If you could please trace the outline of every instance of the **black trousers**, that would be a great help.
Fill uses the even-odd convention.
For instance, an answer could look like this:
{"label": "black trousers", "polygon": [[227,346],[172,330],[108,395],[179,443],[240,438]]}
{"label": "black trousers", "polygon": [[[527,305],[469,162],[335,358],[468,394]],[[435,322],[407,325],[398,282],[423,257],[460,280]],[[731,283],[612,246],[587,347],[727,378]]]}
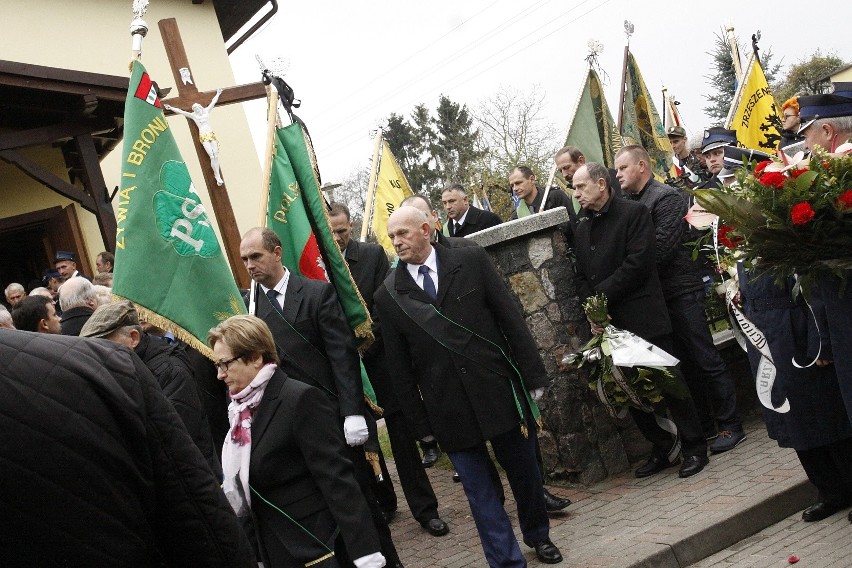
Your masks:
{"label": "black trousers", "polygon": [[797,455],[810,481],[816,486],[819,491],[821,502],[845,506],[852,504],[852,438],[847,438],[823,446],[806,450],[796,450]]}
{"label": "black trousers", "polygon": [[736,410],[736,385],[713,342],[707,323],[705,311],[705,295],[702,289],[666,299],[667,306],[673,329],[672,337],[674,349],[672,354],[680,359],[683,375],[694,401],[703,430],[706,437],[719,431],[742,431],[742,424]]}
{"label": "black trousers", "polygon": [[[684,457],[707,455],[707,445],[694,403],[690,395],[682,399],[666,395],[657,412],[664,413],[667,408],[670,413],[672,420],[677,428],[682,446],[681,450]],[[667,456],[674,442],[674,437],[658,425],[653,415],[630,406],[630,411],[640,431],[653,445],[653,454],[659,457]],[[671,354],[673,350],[671,335],[646,340]],[[683,380],[679,367],[674,369],[675,379]]]}
{"label": "black trousers", "polygon": [[353,462],[356,480],[367,502],[378,535],[382,553],[385,557],[389,566],[400,560],[394,544],[390,530],[383,516],[377,499],[372,488],[375,478],[372,468],[367,461],[362,447],[347,447],[349,456]]}

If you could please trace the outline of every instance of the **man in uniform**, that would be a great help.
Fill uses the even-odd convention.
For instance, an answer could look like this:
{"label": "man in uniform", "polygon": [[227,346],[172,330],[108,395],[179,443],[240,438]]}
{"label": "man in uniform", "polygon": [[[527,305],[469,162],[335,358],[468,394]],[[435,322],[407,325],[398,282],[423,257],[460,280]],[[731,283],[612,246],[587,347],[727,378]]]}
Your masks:
{"label": "man in uniform", "polygon": [[666,181],[668,185],[685,189],[690,189],[695,187],[711,177],[709,173],[702,165],[699,159],[691,153],[688,144],[687,134],[684,128],[680,126],[671,126],[666,129],[668,137],[673,149],[673,166]]}
{"label": "man in uniform", "polygon": [[54,263],[55,269],[59,272],[62,283],[66,281],[70,278],[80,276],[88,279],[87,277],[78,271],[75,259],[75,255],[73,252],[65,251],[57,251]]}
{"label": "man in uniform", "polygon": [[818,145],[828,152],[833,153],[838,147],[852,139],[852,83],[834,83],[834,94],[818,95],[799,97],[800,116],[802,125],[799,130],[799,134],[804,136],[806,148],[811,151]]}
{"label": "man in uniform", "polygon": [[738,146],[735,130],[730,130],[719,127],[714,127],[705,130],[702,142],[701,152],[706,162],[707,169],[711,177],[702,183],[696,186],[698,189],[709,188],[718,188],[721,184],[717,176],[719,172],[723,169],[724,155],[724,146]]}

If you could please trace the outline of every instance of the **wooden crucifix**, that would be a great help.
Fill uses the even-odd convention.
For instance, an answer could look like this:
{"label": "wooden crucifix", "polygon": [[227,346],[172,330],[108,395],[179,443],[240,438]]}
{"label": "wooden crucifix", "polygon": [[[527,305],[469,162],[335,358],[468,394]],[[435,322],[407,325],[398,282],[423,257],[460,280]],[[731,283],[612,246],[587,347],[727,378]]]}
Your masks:
{"label": "wooden crucifix", "polygon": [[[169,105],[178,109],[190,109],[197,103],[203,108],[208,108],[216,97],[214,104],[219,106],[243,102],[267,97],[265,86],[260,82],[230,87],[214,91],[199,92],[195,83],[175,18],[161,19],[158,23],[177,89],[178,95],[162,101],[163,105]],[[191,132],[205,182],[222,238],[224,247],[232,272],[239,288],[249,288],[249,277],[241,261],[239,253],[240,236],[225,183],[216,182],[220,172],[214,170],[217,161],[215,155],[208,152],[204,144],[211,144],[210,133],[204,132],[205,140],[201,139],[198,124],[192,117],[186,117]],[[173,110],[166,113],[173,114]]]}

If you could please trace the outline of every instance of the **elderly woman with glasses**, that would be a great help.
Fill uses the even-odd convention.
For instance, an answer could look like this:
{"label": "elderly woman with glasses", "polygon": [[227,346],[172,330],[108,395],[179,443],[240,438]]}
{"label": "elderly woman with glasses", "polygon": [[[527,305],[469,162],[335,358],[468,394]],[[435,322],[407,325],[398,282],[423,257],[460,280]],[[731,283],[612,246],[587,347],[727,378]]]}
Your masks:
{"label": "elderly woman with glasses", "polygon": [[367,505],[355,480],[351,462],[345,456],[345,443],[334,411],[325,396],[316,388],[289,378],[278,367],[278,356],[272,335],[265,322],[254,316],[233,316],[208,332],[208,343],[213,350],[219,379],[227,384],[231,400],[228,410],[230,428],[223,447],[224,492],[238,516],[242,518],[265,568],[310,566],[320,568],[354,565],[359,568],[378,568],[385,565]]}

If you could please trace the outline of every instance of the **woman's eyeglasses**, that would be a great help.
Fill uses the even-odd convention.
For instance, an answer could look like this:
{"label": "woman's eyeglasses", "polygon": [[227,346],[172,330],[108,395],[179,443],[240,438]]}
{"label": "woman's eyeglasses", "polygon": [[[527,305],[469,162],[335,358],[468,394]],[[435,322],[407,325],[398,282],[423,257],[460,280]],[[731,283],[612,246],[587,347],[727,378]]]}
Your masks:
{"label": "woman's eyeglasses", "polygon": [[239,359],[243,356],[236,356],[232,358],[224,361],[219,361],[214,363],[214,364],[218,371],[223,372],[227,372],[230,364]]}

